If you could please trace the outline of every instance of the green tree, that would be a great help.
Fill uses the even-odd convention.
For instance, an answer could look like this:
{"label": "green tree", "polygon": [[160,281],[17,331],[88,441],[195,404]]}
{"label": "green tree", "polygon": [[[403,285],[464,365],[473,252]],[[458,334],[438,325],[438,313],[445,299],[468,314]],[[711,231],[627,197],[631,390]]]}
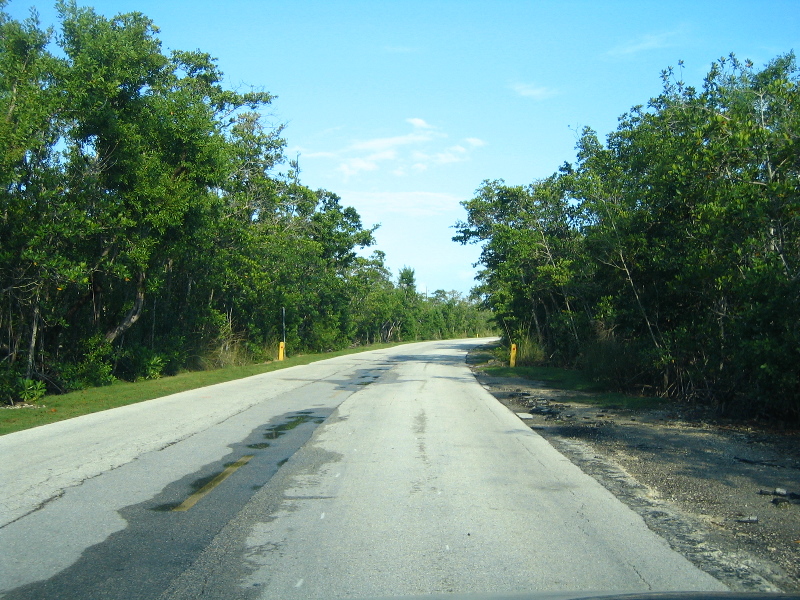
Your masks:
{"label": "green tree", "polygon": [[458,224],[457,241],[483,243],[479,288],[510,338],[532,332],[552,361],[569,364],[577,360],[590,367],[598,378],[625,389],[647,389],[746,414],[800,415],[798,299],[800,293],[798,217],[798,73],[792,53],[775,59],[760,71],[732,56],[721,59],[711,69],[700,90],[686,85],[671,68],[663,72],[664,93],[623,115],[617,130],[608,135],[604,145],[590,129],[583,130],[575,164],[567,164],[557,173],[526,188],[488,181],[466,205],[468,221]]}
{"label": "green tree", "polygon": [[[116,378],[152,378],[190,368],[268,359],[281,334],[281,312],[286,309],[287,340],[292,351],[334,349],[355,343],[439,336],[461,328],[446,323],[444,310],[473,314],[459,302],[429,305],[416,292],[412,268],[403,270],[396,285],[379,252],[365,259],[358,252],[373,243],[374,228],[364,227],[357,212],[332,191],[310,189],[301,182],[299,163],[285,160],[282,128],[265,126],[260,112],[272,99],[269,93],[228,91],[216,62],[204,52],[163,51],[154,23],[138,12],[108,18],[68,0],[59,1],[60,35],[41,28],[35,16],[19,23],[8,17],[0,0],[0,273],[0,394],[8,402],[39,392],[43,380],[51,391],[110,383]],[[59,45],[58,58],[47,50],[53,41]]]}

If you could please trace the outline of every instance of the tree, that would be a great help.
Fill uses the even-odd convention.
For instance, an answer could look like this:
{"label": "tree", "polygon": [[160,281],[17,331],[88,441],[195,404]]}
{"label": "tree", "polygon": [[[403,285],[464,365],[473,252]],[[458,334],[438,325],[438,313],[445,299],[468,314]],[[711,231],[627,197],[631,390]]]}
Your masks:
{"label": "tree", "polygon": [[[396,285],[380,253],[364,259],[358,252],[372,244],[375,227],[364,227],[357,212],[332,191],[310,189],[301,182],[298,162],[285,160],[282,127],[265,126],[260,111],[273,97],[265,92],[236,92],[225,89],[217,62],[202,51],[163,53],[155,25],[140,12],[107,17],[67,0],[57,3],[61,24],[59,36],[42,29],[34,16],[20,23],[7,17],[0,0],[0,251],[0,387],[4,401],[14,401],[45,381],[52,392],[128,379],[153,378],[183,369],[269,359],[281,333],[281,310],[286,309],[287,340],[293,352],[341,348],[354,343],[441,335],[444,327],[426,327],[425,306],[415,289],[412,269],[405,270]],[[47,51],[53,40],[61,47],[57,58]]]}
{"label": "tree", "polygon": [[760,71],[730,55],[714,64],[700,90],[685,85],[670,68],[663,73],[664,92],[645,106],[632,107],[603,145],[590,128],[581,135],[575,164],[567,164],[557,173],[526,188],[488,180],[465,205],[469,220],[459,224],[456,241],[484,243],[479,287],[509,335],[518,339],[532,332],[553,363],[588,365],[597,378],[624,389],[642,389],[708,403],[722,410],[800,417],[797,300],[800,296],[800,247],[798,197],[798,73],[793,54],[778,57]]}
{"label": "tree", "polygon": [[17,374],[20,355],[26,355],[24,378],[30,380],[34,372],[35,353],[39,342],[43,311],[51,302],[49,288],[74,275],[74,263],[64,256],[59,240],[63,225],[59,222],[72,216],[66,210],[55,220],[49,207],[61,182],[56,147],[59,137],[57,121],[60,110],[58,91],[54,83],[62,64],[45,49],[51,38],[50,32],[42,30],[35,14],[22,23],[12,21],[2,10],[3,2],[0,6],[0,177],[2,184],[0,191],[0,238],[4,239],[0,252],[0,291],[3,301],[0,317],[8,333],[5,358],[7,373]]}

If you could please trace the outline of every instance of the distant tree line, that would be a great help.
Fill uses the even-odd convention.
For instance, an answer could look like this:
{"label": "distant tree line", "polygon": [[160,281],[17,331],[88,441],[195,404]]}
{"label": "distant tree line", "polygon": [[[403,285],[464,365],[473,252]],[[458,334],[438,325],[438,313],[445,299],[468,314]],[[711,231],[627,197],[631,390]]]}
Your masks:
{"label": "distant tree line", "polygon": [[501,181],[485,181],[465,206],[469,217],[459,225],[455,241],[484,243],[479,288],[511,341],[519,341],[529,360],[587,368],[598,379],[620,389],[656,393],[712,406],[726,414],[800,419],[800,91],[794,54],[777,57],[760,71],[731,55],[714,63],[700,90],[686,85],[673,68],[663,72],[664,91],[645,106],[636,106],[620,118],[618,129],[601,142],[593,130],[584,129],[577,146],[577,158],[549,177],[526,186],[511,186]]}
{"label": "distant tree line", "polygon": [[427,299],[416,292],[413,269],[405,268],[395,282],[379,251],[366,259],[355,252],[372,244],[374,228],[364,228],[358,213],[330,191],[309,189],[300,183],[298,164],[290,162],[284,173],[277,168],[286,162],[281,128],[265,125],[261,112],[273,99],[267,92],[238,93],[225,88],[216,61],[202,51],[163,53],[155,25],[139,12],[108,18],[68,1],[59,2],[60,32],[42,28],[35,16],[22,21],[11,19],[0,2],[0,402],[31,398],[45,390],[64,391],[124,379],[151,378],[181,370],[269,358],[283,334],[281,313],[284,308],[287,343],[291,351],[318,351],[371,342],[472,335],[489,331],[486,312],[456,293],[437,292]]}

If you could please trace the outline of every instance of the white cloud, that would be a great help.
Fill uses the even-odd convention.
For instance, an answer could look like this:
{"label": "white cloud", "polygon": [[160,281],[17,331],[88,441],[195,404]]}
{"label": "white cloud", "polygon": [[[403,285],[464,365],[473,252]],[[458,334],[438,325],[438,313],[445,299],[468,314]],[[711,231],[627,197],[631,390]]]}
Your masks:
{"label": "white cloud", "polygon": [[381,150],[428,141],[433,138],[431,134],[411,133],[405,135],[382,138],[377,138],[369,140],[365,140],[353,143],[350,148],[356,150]]}
{"label": "white cloud", "polygon": [[424,129],[431,129],[434,127],[429,124],[424,120],[420,118],[408,118],[406,122],[412,124],[415,128]]}
{"label": "white cloud", "polygon": [[368,159],[377,161],[392,160],[397,159],[397,152],[394,150],[386,150],[369,155]]}
{"label": "white cloud", "polygon": [[367,215],[374,213],[378,214],[397,213],[414,217],[427,217],[444,214],[461,210],[460,203],[462,199],[452,194],[432,192],[418,191],[414,192],[342,192],[341,196],[347,203],[355,206],[360,213]]}
{"label": "white cloud", "polygon": [[339,165],[336,169],[340,172],[347,178],[358,174],[364,171],[374,171],[378,169],[377,163],[363,158],[350,158]]}
{"label": "white cloud", "polygon": [[319,151],[321,152],[301,153],[301,158],[334,158],[338,156],[335,152],[331,152]]}
{"label": "white cloud", "polygon": [[391,136],[357,140],[336,151],[318,151],[302,155],[307,158],[334,159],[338,162],[334,168],[346,181],[353,177],[369,172],[384,171],[398,177],[403,177],[415,172],[425,171],[433,167],[461,162],[469,160],[472,150],[484,145],[483,141],[474,137],[463,138],[462,143],[443,147],[448,135],[423,119],[416,117],[404,119],[407,126],[411,125],[411,130],[404,134]]}
{"label": "white cloud", "polygon": [[335,133],[344,129],[345,129],[345,125],[340,125],[331,127],[325,129],[319,133],[320,136],[324,136],[333,133]]}
{"label": "white cloud", "polygon": [[443,151],[431,154],[417,151],[412,154],[412,159],[417,161],[413,167],[417,170],[426,170],[432,164],[447,164],[465,161],[469,158],[467,149],[460,145],[456,145],[448,148]]}
{"label": "white cloud", "polygon": [[457,145],[449,148],[443,152],[437,153],[434,157],[434,159],[437,164],[448,164],[457,162],[461,162],[467,159],[467,151],[464,147]]}
{"label": "white cloud", "polygon": [[510,86],[512,90],[522,97],[532,98],[537,100],[541,100],[549,98],[558,94],[558,91],[552,88],[524,83],[515,83]]}
{"label": "white cloud", "polygon": [[633,40],[627,42],[609,50],[607,54],[611,56],[622,56],[640,53],[646,51],[669,47],[675,45],[674,40],[679,33],[678,31],[655,34],[644,34]]}
{"label": "white cloud", "polygon": [[393,150],[385,150],[383,151],[374,153],[364,157],[353,157],[340,164],[337,170],[343,173],[346,177],[350,177],[364,171],[374,171],[379,169],[378,162],[393,160],[396,158],[396,152]]}

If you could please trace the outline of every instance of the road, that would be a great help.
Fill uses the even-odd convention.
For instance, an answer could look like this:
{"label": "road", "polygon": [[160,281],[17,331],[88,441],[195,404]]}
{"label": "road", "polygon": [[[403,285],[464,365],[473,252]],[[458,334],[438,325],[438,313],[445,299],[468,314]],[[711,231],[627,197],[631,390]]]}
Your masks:
{"label": "road", "polygon": [[357,598],[455,592],[726,590],[722,584],[693,566],[646,527],[641,519],[555,450],[476,383],[463,359],[468,349],[487,340],[460,340],[412,344],[337,358],[197,390],[1,437],[0,591],[9,599],[36,598],[214,599],[251,598]]}

